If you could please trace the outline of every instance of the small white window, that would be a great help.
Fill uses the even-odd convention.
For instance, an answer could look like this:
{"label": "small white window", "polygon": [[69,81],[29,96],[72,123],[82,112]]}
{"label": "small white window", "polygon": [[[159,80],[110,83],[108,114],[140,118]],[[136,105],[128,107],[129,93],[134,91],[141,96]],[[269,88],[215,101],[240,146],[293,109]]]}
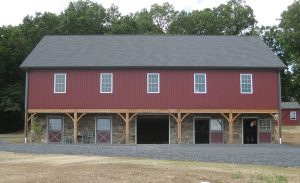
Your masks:
{"label": "small white window", "polygon": [[220,119],[211,119],[210,122],[211,126],[210,130],[213,131],[222,131],[223,129],[223,121]]}
{"label": "small white window", "polygon": [[206,74],[204,73],[195,73],[194,76],[194,93],[205,93],[207,92],[206,81]]}
{"label": "small white window", "polygon": [[54,76],[54,93],[66,93],[66,74],[64,73],[55,73]]}
{"label": "small white window", "polygon": [[296,120],[296,111],[290,111],[290,120]]}
{"label": "small white window", "polygon": [[111,73],[101,73],[100,76],[100,93],[112,93],[113,91],[113,74]]}
{"label": "small white window", "polygon": [[159,73],[148,73],[147,76],[147,93],[159,93],[160,91],[160,80]]}
{"label": "small white window", "polygon": [[253,93],[252,78],[252,74],[240,74],[240,90],[242,94],[251,94]]}
{"label": "small white window", "polygon": [[100,131],[110,131],[111,129],[111,119],[107,118],[98,118],[97,121],[97,130]]}
{"label": "small white window", "polygon": [[264,131],[270,131],[271,129],[271,120],[269,119],[260,119],[259,122],[259,130]]}

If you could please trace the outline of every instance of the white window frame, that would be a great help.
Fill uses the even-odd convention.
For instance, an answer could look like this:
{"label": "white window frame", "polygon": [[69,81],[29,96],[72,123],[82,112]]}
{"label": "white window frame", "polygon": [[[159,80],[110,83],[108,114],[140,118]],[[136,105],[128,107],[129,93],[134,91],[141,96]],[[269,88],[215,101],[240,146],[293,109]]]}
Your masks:
{"label": "white window frame", "polygon": [[[158,73],[147,73],[147,93],[160,93],[160,74]],[[151,75],[157,75],[158,77],[158,83],[149,83],[149,76]],[[157,85],[158,91],[156,92],[150,92],[149,89],[149,84],[157,84],[158,86]]]}
{"label": "white window frame", "polygon": [[[113,93],[113,73],[100,73],[100,93]],[[110,75],[111,77],[111,91],[109,92],[103,91],[102,88],[102,76],[104,75]]]}
{"label": "white window frame", "polygon": [[[54,73],[54,83],[53,81],[54,85],[54,93],[66,93],[67,78],[67,74],[65,73]],[[57,92],[56,89],[56,83],[57,85],[56,80],[56,76],[58,76],[59,75],[63,75],[65,77],[64,88],[64,92]],[[58,83],[61,84],[63,83]]]}
{"label": "white window frame", "polygon": [[[297,115],[296,111],[290,111],[290,120],[296,120],[297,119]],[[294,118],[291,117],[294,116]],[[292,115],[293,114],[295,115]]]}
{"label": "white window frame", "polygon": [[[253,78],[252,74],[240,74],[240,93],[243,94],[253,94]],[[248,83],[242,83],[242,77],[244,76],[250,76],[251,78],[251,84],[250,82],[251,86],[251,91],[249,92],[243,92],[243,89],[242,91],[243,87],[242,88],[243,84],[250,84]]]}
{"label": "white window frame", "polygon": [[[202,93],[203,94],[207,93],[207,80],[206,73],[194,73],[194,93]],[[204,82],[205,86],[205,91],[203,92],[196,91],[196,84],[204,84],[202,83],[196,83],[196,76],[198,75],[204,75],[205,79],[205,84]]]}
{"label": "white window frame", "polygon": [[[258,132],[270,132],[272,129],[272,120],[270,119],[259,119],[258,122]],[[263,122],[269,123],[267,124],[262,125]]]}

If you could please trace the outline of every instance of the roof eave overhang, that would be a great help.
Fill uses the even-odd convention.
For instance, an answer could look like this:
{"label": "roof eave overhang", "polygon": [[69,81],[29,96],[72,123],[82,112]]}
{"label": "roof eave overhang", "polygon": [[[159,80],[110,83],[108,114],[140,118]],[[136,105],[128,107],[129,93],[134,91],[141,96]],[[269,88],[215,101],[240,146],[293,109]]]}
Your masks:
{"label": "roof eave overhang", "polygon": [[57,66],[53,67],[47,66],[33,66],[29,67],[25,66],[20,66],[21,69],[34,69],[32,70],[39,69],[88,69],[169,69],[173,70],[172,69],[176,70],[181,69],[195,70],[195,69],[220,70],[229,70],[227,69],[234,70],[283,70],[287,68],[288,67],[262,67],[242,66]]}

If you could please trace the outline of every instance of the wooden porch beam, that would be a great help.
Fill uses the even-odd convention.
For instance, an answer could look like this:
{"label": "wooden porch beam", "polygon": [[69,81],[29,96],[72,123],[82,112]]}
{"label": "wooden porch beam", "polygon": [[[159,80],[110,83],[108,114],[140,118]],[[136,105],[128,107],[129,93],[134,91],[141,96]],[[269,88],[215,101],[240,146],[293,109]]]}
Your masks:
{"label": "wooden porch beam", "polygon": [[27,119],[27,123],[28,122],[33,119],[33,117],[38,113],[34,113],[32,114],[31,114],[29,118]]}
{"label": "wooden porch beam", "polygon": [[78,123],[80,119],[85,115],[86,115],[86,113],[82,113],[78,118]]}
{"label": "wooden porch beam", "polygon": [[182,118],[181,120],[183,121],[190,113],[186,113]]}
{"label": "wooden porch beam", "polygon": [[177,112],[184,113],[268,113],[266,114],[273,113],[278,113],[278,109],[28,109],[28,113],[75,113],[73,112],[82,113],[160,113],[168,113],[166,114],[173,113],[179,113]]}
{"label": "wooden porch beam", "polygon": [[74,121],[74,118],[68,113],[64,113],[69,117],[70,117],[71,120]]}

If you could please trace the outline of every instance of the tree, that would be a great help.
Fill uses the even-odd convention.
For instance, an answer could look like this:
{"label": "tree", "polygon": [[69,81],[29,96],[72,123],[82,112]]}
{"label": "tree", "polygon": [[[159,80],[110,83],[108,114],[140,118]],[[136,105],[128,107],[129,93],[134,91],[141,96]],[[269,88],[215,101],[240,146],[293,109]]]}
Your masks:
{"label": "tree", "polygon": [[282,29],[282,31],[281,35],[279,39],[283,47],[283,50],[284,54],[288,55],[288,59],[286,60],[291,71],[292,72],[292,76],[290,80],[291,84],[291,88],[290,90],[293,101],[294,100],[300,101],[300,1],[296,0],[293,4],[289,6],[287,10],[282,13],[281,17],[281,21],[278,27]]}
{"label": "tree", "polygon": [[177,16],[176,20],[172,22],[169,28],[169,33],[174,34],[186,34],[207,35],[215,35],[220,34],[218,31],[217,27],[216,18],[217,18],[212,10],[208,8],[205,9],[201,11],[197,10],[195,10],[190,13],[183,11]]}
{"label": "tree", "polygon": [[213,9],[217,17],[218,32],[219,32],[226,35],[235,35],[246,34],[250,32],[254,29],[257,22],[254,17],[253,11],[251,7],[247,5],[243,5],[243,1],[241,0],[230,0],[226,4],[222,4],[216,8]]}
{"label": "tree", "polygon": [[127,16],[123,16],[119,19],[114,20],[112,23],[110,30],[112,34],[137,34],[139,31],[138,26],[136,21],[134,20],[133,15],[125,15]]}
{"label": "tree", "polygon": [[195,10],[190,13],[182,12],[170,23],[169,33],[176,34],[190,34],[213,35],[235,35],[254,34],[255,26],[257,22],[254,17],[253,10],[248,6],[243,4],[241,0],[230,0],[226,4],[222,4],[217,7],[212,9],[208,8],[201,10]]}
{"label": "tree", "polygon": [[89,0],[85,1],[80,0],[80,1],[70,3],[68,8],[66,9],[62,15],[62,29],[65,34],[104,34],[105,30],[105,26],[107,17],[105,8],[101,5],[90,1]]}
{"label": "tree", "polygon": [[[284,50],[282,43],[281,44],[282,29],[277,26],[268,27],[262,26],[259,31],[259,33],[261,36],[263,40],[279,58],[283,61],[285,65],[289,66],[289,60],[290,60],[289,56]],[[285,69],[281,71],[281,81],[282,85],[281,89],[282,93],[282,101],[289,101],[293,100],[293,94],[291,82],[290,83],[292,76],[293,78],[293,74],[289,69]]]}
{"label": "tree", "polygon": [[23,24],[20,25],[20,29],[22,33],[22,34],[26,40],[25,42],[26,44],[26,51],[28,54],[45,35],[55,35],[62,34],[61,25],[61,16],[58,16],[52,13],[46,12],[44,13],[36,13],[35,16],[26,16],[23,20]]}
{"label": "tree", "polygon": [[162,34],[163,32],[159,26],[154,24],[153,20],[152,19],[152,15],[146,9],[142,9],[140,12],[136,12],[133,17],[135,20],[139,29],[139,34]]}
{"label": "tree", "polygon": [[113,4],[112,4],[110,8],[106,9],[106,21],[108,24],[112,24],[110,23],[117,20],[121,17],[121,13],[119,11],[119,7]]}
{"label": "tree", "polygon": [[162,5],[154,4],[151,6],[150,13],[152,19],[155,25],[157,25],[162,31],[166,33],[168,29],[170,24],[174,21],[178,13],[179,12],[175,11],[174,6],[170,4],[167,2],[166,2]]}
{"label": "tree", "polygon": [[19,68],[19,66],[24,59],[26,54],[25,42],[21,32],[19,26],[13,27],[9,26],[7,27],[1,27],[0,30],[0,83],[1,87],[0,92],[0,132],[5,132],[13,130],[17,130],[23,122],[22,118],[23,116],[24,93],[23,86],[24,77],[24,73]]}

